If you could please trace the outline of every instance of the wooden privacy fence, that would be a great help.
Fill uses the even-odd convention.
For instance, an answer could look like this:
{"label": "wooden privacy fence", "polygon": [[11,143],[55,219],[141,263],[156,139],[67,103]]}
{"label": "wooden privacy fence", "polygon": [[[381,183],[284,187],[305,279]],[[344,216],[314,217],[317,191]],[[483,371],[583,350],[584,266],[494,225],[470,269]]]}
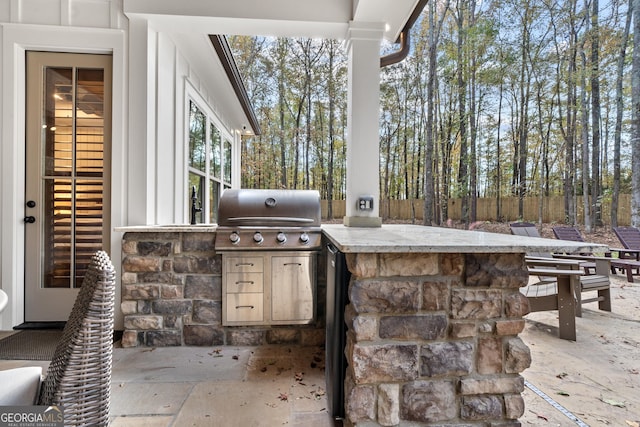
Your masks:
{"label": "wooden privacy fence", "polygon": [[[501,199],[501,220],[505,222],[523,220],[537,223],[541,211],[543,223],[565,223],[564,196],[552,196],[543,198],[535,197],[524,198],[524,217],[519,219],[518,210],[518,197],[506,197]],[[413,200],[382,200],[380,207],[380,215],[383,219],[402,220],[421,222],[423,218],[423,199]],[[495,198],[479,198],[477,202],[477,212],[476,221],[498,221],[496,213],[497,202]],[[618,226],[628,226],[631,222],[631,197],[627,193],[619,196],[618,219]],[[324,199],[321,203],[323,219],[342,219],[346,213],[344,200],[332,201],[332,218],[327,218],[328,202]],[[456,221],[461,219],[461,199],[449,199],[448,206],[448,219]],[[611,223],[610,213],[611,203],[610,198],[605,198],[601,204],[602,214],[602,222],[606,225]],[[583,223],[583,197],[577,197],[575,202],[578,216],[578,223]]]}

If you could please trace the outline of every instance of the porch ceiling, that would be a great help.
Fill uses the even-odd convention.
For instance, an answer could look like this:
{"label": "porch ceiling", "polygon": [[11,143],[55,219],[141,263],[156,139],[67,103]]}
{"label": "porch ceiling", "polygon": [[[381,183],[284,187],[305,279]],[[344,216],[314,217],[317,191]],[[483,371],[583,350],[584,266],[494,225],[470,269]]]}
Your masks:
{"label": "porch ceiling", "polygon": [[267,2],[263,0],[238,0],[230,1],[186,0],[178,2],[174,0],[124,0],[124,12],[131,18],[138,17],[149,20],[157,31],[180,33],[258,35],[292,37],[309,37],[342,39],[346,37],[348,26],[351,21],[384,23],[385,27],[385,38],[390,41],[395,41],[418,1],[416,0],[272,0]]}

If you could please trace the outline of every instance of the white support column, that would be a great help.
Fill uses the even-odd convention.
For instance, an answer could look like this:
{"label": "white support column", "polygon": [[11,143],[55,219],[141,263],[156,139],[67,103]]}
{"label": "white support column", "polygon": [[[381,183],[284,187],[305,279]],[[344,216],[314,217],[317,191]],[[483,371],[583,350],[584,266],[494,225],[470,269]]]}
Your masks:
{"label": "white support column", "polygon": [[347,156],[346,162],[347,174],[346,214],[343,225],[361,227],[380,227],[382,222],[379,213],[379,133],[380,45],[383,34],[383,23],[369,23],[351,22],[347,38],[348,69]]}
{"label": "white support column", "polygon": [[156,65],[157,35],[154,30],[150,29],[147,21],[142,19],[129,21],[129,135],[127,183],[128,199],[127,225],[143,225],[155,223],[155,207],[156,191],[155,187],[156,141]]}

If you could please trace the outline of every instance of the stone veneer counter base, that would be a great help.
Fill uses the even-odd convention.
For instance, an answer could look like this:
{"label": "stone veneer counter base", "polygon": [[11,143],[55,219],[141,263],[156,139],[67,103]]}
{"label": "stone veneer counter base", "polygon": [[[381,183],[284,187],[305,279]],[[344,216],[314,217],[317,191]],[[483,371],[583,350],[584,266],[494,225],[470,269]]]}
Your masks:
{"label": "stone veneer counter base", "polygon": [[518,336],[526,326],[523,318],[529,311],[529,302],[518,290],[529,281],[524,257],[526,252],[585,252],[595,250],[603,246],[555,240],[413,225],[384,225],[380,228],[357,228],[340,225],[323,225],[324,236],[345,254],[351,277],[348,290],[349,302],[345,310],[347,329],[345,354],[348,363],[345,382],[345,426],[485,426],[516,427],[525,410],[522,396],[524,381],[520,373],[531,365],[530,350]]}
{"label": "stone veneer counter base", "polygon": [[[602,245],[413,225],[386,225],[374,228],[360,228],[329,224],[322,226],[324,237],[345,254],[351,277],[348,290],[349,302],[345,309],[345,320],[348,327],[345,352],[348,364],[345,386],[345,426],[485,426],[516,427],[525,409],[523,399],[524,381],[520,373],[531,364],[531,352],[518,336],[525,327],[523,316],[529,312],[529,302],[518,290],[529,281],[524,257],[526,252],[587,252],[602,249]],[[318,321],[312,325],[285,327],[224,327],[221,323],[221,255],[214,253],[215,226],[164,225],[116,228],[124,234],[122,244],[122,309],[125,319],[122,346],[196,346],[284,344],[321,345],[324,341],[324,267],[318,269]]]}

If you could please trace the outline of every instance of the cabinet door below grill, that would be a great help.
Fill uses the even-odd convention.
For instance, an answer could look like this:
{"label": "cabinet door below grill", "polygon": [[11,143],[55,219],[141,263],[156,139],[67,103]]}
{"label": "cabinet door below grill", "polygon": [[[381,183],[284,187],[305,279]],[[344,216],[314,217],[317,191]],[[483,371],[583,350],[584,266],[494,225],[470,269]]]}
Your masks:
{"label": "cabinet door below grill", "polygon": [[312,276],[315,272],[315,265],[313,256],[279,256],[273,255],[271,261],[271,316],[273,322],[284,322],[309,323],[314,319],[314,281]]}

